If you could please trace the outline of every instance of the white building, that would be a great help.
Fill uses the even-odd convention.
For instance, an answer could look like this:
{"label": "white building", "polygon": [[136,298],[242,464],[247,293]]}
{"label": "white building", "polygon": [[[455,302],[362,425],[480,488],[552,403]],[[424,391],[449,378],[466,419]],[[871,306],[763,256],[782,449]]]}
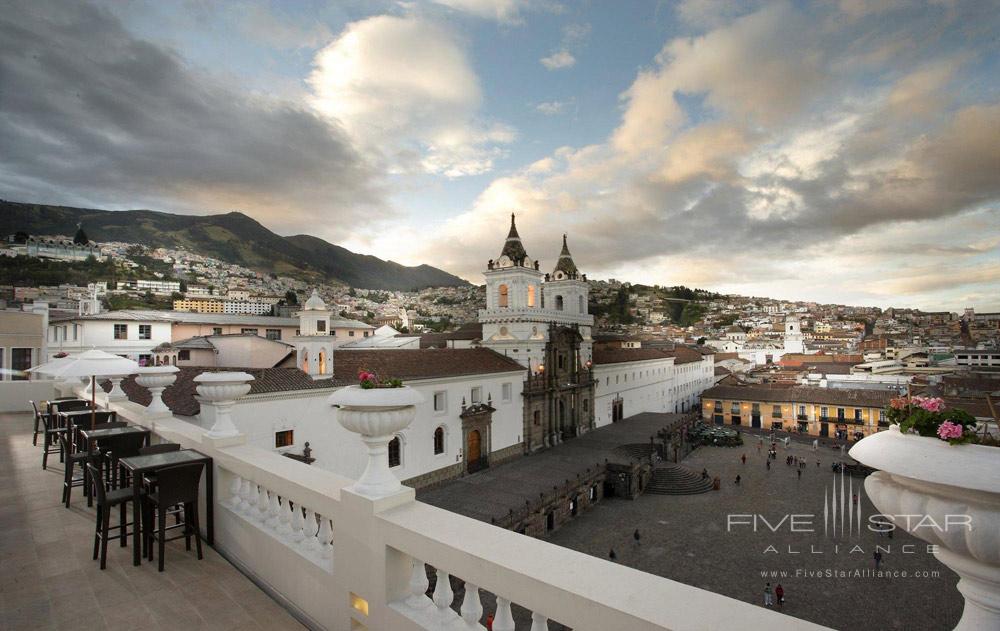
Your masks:
{"label": "white building", "polygon": [[59,353],[76,353],[93,348],[107,352],[128,357],[143,364],[151,364],[153,360],[152,350],[157,346],[171,341],[172,325],[170,321],[161,317],[160,312],[126,311],[115,311],[94,314],[52,318],[49,322],[47,336],[49,357]]}

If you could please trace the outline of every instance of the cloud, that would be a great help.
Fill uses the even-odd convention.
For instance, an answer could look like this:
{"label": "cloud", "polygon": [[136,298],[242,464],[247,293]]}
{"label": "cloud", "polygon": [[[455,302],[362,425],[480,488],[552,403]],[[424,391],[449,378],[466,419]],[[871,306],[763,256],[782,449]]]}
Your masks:
{"label": "cloud", "polygon": [[281,50],[296,50],[304,48],[315,48],[329,41],[333,36],[325,24],[317,20],[303,20],[283,12],[273,10],[265,5],[247,4],[229,8],[238,10],[238,27],[246,35],[270,47]]}
{"label": "cloud", "polygon": [[432,0],[436,3],[480,18],[489,19],[507,23],[518,24],[522,23],[522,12],[534,10],[542,10],[552,13],[560,13],[564,10],[562,4],[553,0],[544,1],[514,0]]}
{"label": "cloud", "polygon": [[133,37],[110,12],[88,5],[30,1],[9,3],[0,17],[0,147],[0,190],[6,198],[103,207],[148,207],[185,212],[243,210],[281,231],[305,230],[319,221],[329,227],[328,236],[336,237],[374,208],[384,209],[380,180],[339,125],[294,102],[248,93],[236,85],[187,65],[176,51]]}
{"label": "cloud", "polygon": [[575,57],[569,52],[565,50],[560,50],[540,59],[540,63],[549,70],[554,70],[572,67],[576,62]]}
{"label": "cloud", "polygon": [[492,169],[493,160],[503,153],[502,146],[512,141],[516,134],[512,128],[496,122],[488,123],[478,118],[482,95],[479,81],[460,42],[449,29],[420,17],[380,15],[348,24],[333,42],[317,53],[308,82],[313,92],[312,102],[315,108],[343,126],[349,135],[367,154],[380,156],[388,169],[398,172],[431,172],[453,177],[483,173]]}
{"label": "cloud", "polygon": [[535,107],[536,110],[543,114],[551,116],[559,114],[563,112],[567,103],[564,101],[550,101],[548,102],[544,102],[538,103]]}
{"label": "cloud", "polygon": [[[1000,101],[984,86],[986,70],[968,62],[991,29],[977,28],[978,39],[969,35],[966,24],[997,23],[997,16],[965,14],[976,5],[960,6],[946,27],[932,14],[902,12],[889,24],[864,20],[829,21],[780,2],[731,19],[701,35],[671,38],[622,95],[622,121],[603,144],[560,148],[527,167],[490,182],[467,212],[444,223],[434,253],[449,269],[478,281],[484,252],[493,253],[501,247],[508,212],[517,212],[520,232],[530,255],[548,266],[555,263],[561,233],[567,232],[578,266],[593,277],[615,276],[656,283],[712,283],[716,289],[762,294],[782,292],[785,297],[929,307],[960,304],[965,296],[999,294],[993,267],[997,254],[995,244],[981,242],[1000,210]],[[924,253],[949,262],[943,268],[962,278],[953,292],[935,279],[910,280],[906,269]],[[873,55],[886,41],[911,40],[905,55]],[[913,38],[937,30],[936,38]]]}

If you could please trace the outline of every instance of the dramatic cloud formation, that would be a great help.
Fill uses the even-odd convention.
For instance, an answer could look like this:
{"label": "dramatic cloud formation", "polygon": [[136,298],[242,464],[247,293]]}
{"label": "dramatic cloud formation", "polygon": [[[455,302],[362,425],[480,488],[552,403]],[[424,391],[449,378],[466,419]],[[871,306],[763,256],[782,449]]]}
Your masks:
{"label": "dramatic cloud formation", "polygon": [[[136,207],[142,205],[161,210],[214,212],[242,209],[280,230],[304,229],[320,216],[338,219],[330,225],[346,227],[359,220],[372,205],[382,205],[376,176],[337,124],[291,102],[246,93],[223,80],[187,66],[175,52],[132,37],[112,14],[89,5],[31,1],[7,3],[0,16],[0,189],[10,199],[83,205]],[[336,227],[330,233],[347,236]]]}
{"label": "dramatic cloud formation", "polygon": [[342,124],[350,136],[367,155],[382,155],[389,170],[407,172],[421,170],[453,177],[483,173],[492,169],[493,159],[502,153],[500,146],[515,139],[514,131],[505,125],[484,123],[476,118],[482,97],[479,81],[456,37],[442,26],[415,16],[401,17],[382,15],[349,24],[332,43],[318,53],[309,81],[315,96],[313,103],[316,108]]}
{"label": "dramatic cloud formation", "polygon": [[[562,149],[522,170],[492,181],[470,211],[447,222],[440,241],[462,246],[434,252],[451,269],[477,280],[483,251],[494,253],[501,246],[507,212],[515,211],[530,254],[554,266],[561,232],[568,231],[577,262],[597,276],[615,275],[648,282],[698,284],[745,292],[783,286],[787,297],[807,295],[835,301],[846,292],[880,304],[948,299],[957,302],[995,292],[1000,246],[995,240],[966,255],[952,254],[945,265],[921,249],[928,243],[968,239],[979,232],[949,232],[954,227],[995,223],[1000,209],[1000,106],[995,92],[978,93],[967,76],[978,44],[1000,25],[996,14],[975,3],[913,11],[901,6],[846,1],[844,9],[816,6],[807,14],[787,3],[770,4],[740,17],[720,16],[718,3],[686,2],[684,19],[715,26],[700,36],[670,39],[650,67],[640,71],[623,96],[623,119],[605,144]],[[891,13],[892,19],[875,22],[856,19],[872,12]],[[924,224],[950,233],[914,236]],[[818,288],[817,277],[831,283]]]}

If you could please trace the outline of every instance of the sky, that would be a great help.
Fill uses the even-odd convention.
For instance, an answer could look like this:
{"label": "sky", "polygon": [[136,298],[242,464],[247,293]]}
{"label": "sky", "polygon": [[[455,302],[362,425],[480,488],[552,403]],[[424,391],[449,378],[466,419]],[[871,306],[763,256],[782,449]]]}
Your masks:
{"label": "sky", "polygon": [[199,215],[242,210],[279,234],[312,234],[357,251],[408,264],[429,263],[480,284],[487,259],[498,257],[513,211],[528,255],[553,268],[565,233],[579,269],[591,277],[830,303],[948,309],[1000,310],[1000,37],[1000,4],[991,0],[669,1],[467,0],[296,2],[181,0],[62,2],[11,0],[0,14],[0,199],[114,209],[142,208]]}

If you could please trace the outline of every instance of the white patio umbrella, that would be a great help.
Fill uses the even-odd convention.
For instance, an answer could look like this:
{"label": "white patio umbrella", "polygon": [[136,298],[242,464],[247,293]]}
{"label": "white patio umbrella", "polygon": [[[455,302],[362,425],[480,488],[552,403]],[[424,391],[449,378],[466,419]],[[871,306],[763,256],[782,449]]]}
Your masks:
{"label": "white patio umbrella", "polygon": [[91,421],[92,427],[96,418],[96,377],[101,376],[124,376],[138,372],[139,364],[133,360],[92,348],[81,353],[62,358],[58,358],[29,370],[55,377],[90,377],[92,398],[91,405],[92,412]]}

